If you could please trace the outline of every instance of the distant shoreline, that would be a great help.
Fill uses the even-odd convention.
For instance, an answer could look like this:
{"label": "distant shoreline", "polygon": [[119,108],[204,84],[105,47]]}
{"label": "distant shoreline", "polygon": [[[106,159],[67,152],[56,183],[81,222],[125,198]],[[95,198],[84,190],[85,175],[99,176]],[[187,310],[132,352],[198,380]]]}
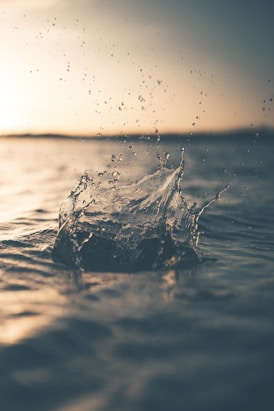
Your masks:
{"label": "distant shoreline", "polygon": [[118,140],[116,141],[125,140],[132,140],[137,141],[147,140],[156,141],[159,137],[161,141],[184,139],[205,139],[212,138],[216,139],[231,138],[260,138],[264,137],[270,138],[274,138],[274,129],[270,128],[263,128],[259,129],[248,129],[232,130],[217,132],[213,132],[171,133],[155,134],[151,133],[145,134],[137,134],[113,135],[76,135],[53,133],[41,133],[35,134],[29,133],[19,134],[6,134],[0,135],[0,139],[46,139],[69,140]]}

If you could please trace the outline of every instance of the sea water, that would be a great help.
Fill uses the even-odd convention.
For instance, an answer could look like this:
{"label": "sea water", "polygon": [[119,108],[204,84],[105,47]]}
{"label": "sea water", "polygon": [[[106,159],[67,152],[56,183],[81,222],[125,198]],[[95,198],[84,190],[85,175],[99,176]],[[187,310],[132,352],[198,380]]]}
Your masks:
{"label": "sea water", "polygon": [[0,154],[0,288],[1,301],[0,320],[1,408],[9,410],[105,410],[266,410],[271,409],[273,398],[274,358],[273,354],[274,338],[274,276],[273,158],[274,142],[272,135],[251,133],[221,136],[158,138],[150,137],[97,140],[49,138],[2,138]]}

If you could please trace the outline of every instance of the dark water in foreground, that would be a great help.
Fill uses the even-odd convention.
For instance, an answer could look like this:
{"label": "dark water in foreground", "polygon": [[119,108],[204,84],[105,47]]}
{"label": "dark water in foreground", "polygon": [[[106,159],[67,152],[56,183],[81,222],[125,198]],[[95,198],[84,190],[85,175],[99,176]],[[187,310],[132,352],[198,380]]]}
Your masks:
{"label": "dark water in foreground", "polygon": [[[274,361],[274,218],[273,214],[274,140],[261,136],[231,136],[225,138],[183,139],[163,141],[158,144],[146,141],[92,141],[49,139],[1,139],[0,162],[0,374],[0,409],[11,410],[95,411],[198,410],[271,410],[273,405]],[[82,263],[81,253],[91,239],[74,236],[80,224],[83,233],[91,228],[101,235],[106,230],[108,240],[113,241],[110,215],[121,223],[121,209],[123,224],[127,218],[127,231],[118,230],[119,249],[135,250],[141,235],[153,241],[153,250],[145,258],[154,255],[158,261],[141,270],[126,269],[129,259],[128,252],[119,269],[110,270],[111,264],[98,266],[91,265]],[[73,239],[71,249],[57,245],[59,251],[68,250],[76,269],[53,260],[52,253],[58,230],[58,209],[76,185],[77,179],[88,169],[95,170],[99,179],[105,175],[102,193],[91,184],[81,192],[81,206],[73,210],[76,224],[62,240]],[[230,187],[200,215],[199,222],[200,239],[196,250],[197,232],[192,218],[185,221],[217,194],[228,182]],[[171,177],[179,165],[182,145],[185,149],[185,166],[179,194]],[[96,243],[101,262],[111,249],[110,243]],[[178,259],[180,252],[187,244],[199,258]],[[135,196],[130,210],[126,214],[120,193]],[[161,237],[164,228],[172,240],[172,251],[166,254],[162,252],[167,236]],[[100,220],[89,202],[101,194],[97,212],[107,211]],[[135,182],[146,175],[151,184],[141,187]],[[166,177],[173,182],[162,190]],[[157,172],[160,160],[164,173]],[[118,192],[114,186],[125,187]],[[168,158],[166,170],[163,165]]]}

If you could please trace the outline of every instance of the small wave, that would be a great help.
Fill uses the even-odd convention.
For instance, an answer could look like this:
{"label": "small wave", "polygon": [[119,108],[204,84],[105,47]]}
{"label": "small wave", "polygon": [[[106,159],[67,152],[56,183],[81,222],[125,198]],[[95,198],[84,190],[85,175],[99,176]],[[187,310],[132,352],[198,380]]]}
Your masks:
{"label": "small wave", "polygon": [[184,173],[184,149],[182,149],[180,162],[177,167],[173,166],[169,168],[166,161],[160,161],[159,167],[156,171],[145,176],[137,182],[124,185],[120,182],[121,173],[116,168],[101,172],[90,170],[83,174],[75,188],[61,205],[59,216],[59,229],[53,250],[53,258],[57,261],[78,268],[91,271],[132,272],[179,267],[201,262],[203,258],[198,248],[199,235],[198,221],[204,209],[217,199],[218,195],[200,208],[190,207],[187,203],[182,193],[182,184]]}

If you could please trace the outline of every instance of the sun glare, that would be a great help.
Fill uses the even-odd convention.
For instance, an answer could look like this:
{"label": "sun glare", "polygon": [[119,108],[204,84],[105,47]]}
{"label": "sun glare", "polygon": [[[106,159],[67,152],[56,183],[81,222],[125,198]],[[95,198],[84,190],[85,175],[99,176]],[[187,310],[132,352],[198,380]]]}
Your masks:
{"label": "sun glare", "polygon": [[4,134],[21,128],[23,120],[23,114],[21,105],[22,103],[22,97],[19,89],[16,84],[10,76],[5,73],[1,73],[0,76],[0,130],[0,134]]}

